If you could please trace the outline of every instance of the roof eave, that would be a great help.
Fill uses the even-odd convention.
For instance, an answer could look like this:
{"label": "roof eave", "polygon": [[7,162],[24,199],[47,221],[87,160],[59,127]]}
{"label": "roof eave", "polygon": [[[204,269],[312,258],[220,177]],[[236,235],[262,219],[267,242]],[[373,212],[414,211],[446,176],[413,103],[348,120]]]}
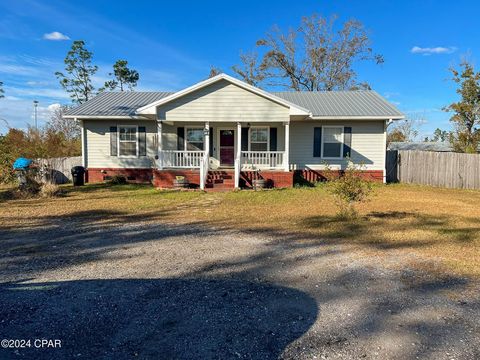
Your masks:
{"label": "roof eave", "polygon": [[63,115],[63,118],[68,119],[76,119],[80,120],[95,119],[152,119],[147,116],[143,115]]}
{"label": "roof eave", "polygon": [[311,116],[310,119],[315,120],[400,120],[405,118],[405,116],[403,115],[383,115],[379,116]]}

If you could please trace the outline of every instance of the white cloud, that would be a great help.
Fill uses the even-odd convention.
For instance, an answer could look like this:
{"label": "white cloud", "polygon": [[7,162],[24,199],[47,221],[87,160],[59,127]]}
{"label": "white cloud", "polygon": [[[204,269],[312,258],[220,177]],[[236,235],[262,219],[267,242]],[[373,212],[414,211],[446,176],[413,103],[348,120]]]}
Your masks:
{"label": "white cloud", "polygon": [[46,33],[43,35],[43,39],[47,40],[60,41],[64,40],[68,40],[71,38],[66,35],[62,33],[55,31],[50,33]]}
{"label": "white cloud", "polygon": [[458,49],[455,47],[424,47],[414,46],[410,51],[411,53],[416,54],[426,55],[439,54],[449,54],[453,53]]}
{"label": "white cloud", "polygon": [[53,113],[53,112],[61,107],[61,104],[57,103],[52,103],[54,104],[51,104],[47,106],[47,110]]}

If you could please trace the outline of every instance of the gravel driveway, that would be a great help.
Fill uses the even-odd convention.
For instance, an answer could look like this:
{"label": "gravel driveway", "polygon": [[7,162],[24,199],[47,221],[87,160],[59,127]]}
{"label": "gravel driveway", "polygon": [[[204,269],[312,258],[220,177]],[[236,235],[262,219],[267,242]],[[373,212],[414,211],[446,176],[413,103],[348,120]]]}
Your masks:
{"label": "gravel driveway", "polygon": [[[169,223],[136,216],[123,217],[116,213],[89,212],[62,219],[45,218],[42,224],[26,230],[0,228],[0,276],[0,335],[2,339],[33,339],[61,340],[61,347],[47,348],[0,349],[0,359],[60,359],[67,358],[90,359],[244,359],[476,359],[480,358],[480,285],[472,280],[412,269],[408,264],[419,259],[386,252],[384,257],[370,257],[355,248],[336,244],[327,245],[322,239],[304,238],[294,233],[258,232],[213,227],[200,223],[189,224]],[[436,267],[436,263],[424,263],[426,269]]]}

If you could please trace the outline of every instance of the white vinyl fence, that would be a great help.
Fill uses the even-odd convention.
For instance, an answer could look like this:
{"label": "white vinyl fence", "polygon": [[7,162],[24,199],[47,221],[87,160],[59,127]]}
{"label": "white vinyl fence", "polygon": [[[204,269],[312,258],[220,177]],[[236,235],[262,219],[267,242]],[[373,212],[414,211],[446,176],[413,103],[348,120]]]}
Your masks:
{"label": "white vinyl fence", "polygon": [[43,177],[52,182],[58,184],[63,184],[72,181],[71,168],[75,166],[82,166],[82,156],[76,157],[64,157],[60,158],[38,159],[37,161],[40,169],[40,173],[46,174]]}

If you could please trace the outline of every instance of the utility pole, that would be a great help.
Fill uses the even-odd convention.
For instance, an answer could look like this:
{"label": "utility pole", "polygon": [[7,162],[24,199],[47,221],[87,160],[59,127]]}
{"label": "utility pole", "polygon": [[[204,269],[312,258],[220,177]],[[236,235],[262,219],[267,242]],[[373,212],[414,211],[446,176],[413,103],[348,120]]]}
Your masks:
{"label": "utility pole", "polygon": [[37,121],[37,109],[39,102],[40,101],[35,100],[33,101],[34,109],[34,118],[35,130],[38,130]]}

